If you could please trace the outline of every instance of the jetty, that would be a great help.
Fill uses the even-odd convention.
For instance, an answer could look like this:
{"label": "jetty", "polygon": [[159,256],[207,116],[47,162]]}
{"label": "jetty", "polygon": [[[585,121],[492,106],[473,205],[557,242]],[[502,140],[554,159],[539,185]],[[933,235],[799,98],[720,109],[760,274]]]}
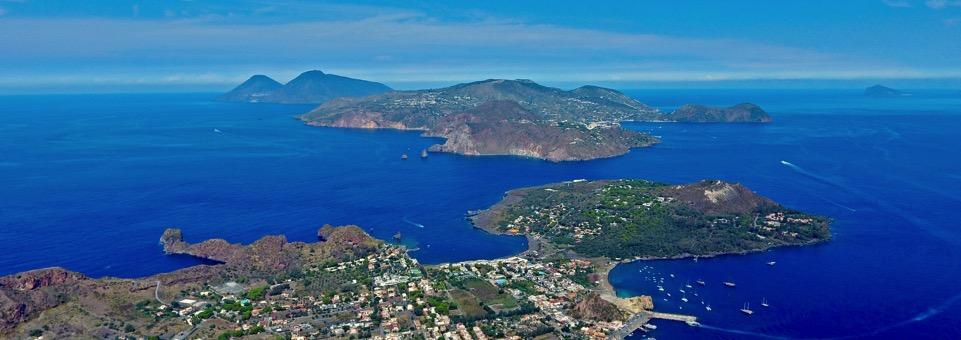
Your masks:
{"label": "jetty", "polygon": [[624,339],[636,330],[640,329],[652,319],[658,319],[683,322],[694,327],[698,325],[696,316],[671,313],[666,313],[647,311],[637,313],[624,322],[624,325],[619,329],[609,335],[609,339]]}

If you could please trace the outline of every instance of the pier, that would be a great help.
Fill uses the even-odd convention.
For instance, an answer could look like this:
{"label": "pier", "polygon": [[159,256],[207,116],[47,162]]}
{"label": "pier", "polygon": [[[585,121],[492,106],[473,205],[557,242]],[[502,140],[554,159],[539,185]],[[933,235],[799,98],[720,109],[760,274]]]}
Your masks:
{"label": "pier", "polygon": [[690,325],[697,325],[697,317],[689,315],[645,311],[643,312],[637,313],[624,322],[624,325],[618,330],[609,335],[609,339],[623,339],[638,329],[643,329],[643,325],[647,323],[652,319],[657,319],[684,322]]}

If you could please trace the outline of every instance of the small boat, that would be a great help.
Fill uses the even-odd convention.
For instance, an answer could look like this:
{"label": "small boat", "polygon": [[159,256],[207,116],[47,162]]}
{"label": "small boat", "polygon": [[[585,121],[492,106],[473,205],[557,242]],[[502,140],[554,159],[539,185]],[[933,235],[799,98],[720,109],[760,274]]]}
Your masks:
{"label": "small boat", "polygon": [[686,297],[682,297],[681,300],[681,301],[685,302],[685,303],[689,301]]}
{"label": "small boat", "polygon": [[696,321],[690,320],[684,322],[689,326],[693,327],[697,327],[701,325]]}
{"label": "small boat", "polygon": [[671,297],[671,294],[669,293],[666,294],[668,295],[666,296]]}
{"label": "small boat", "polygon": [[652,324],[646,323],[642,325],[644,328],[652,330],[656,330],[657,328],[657,326]]}
{"label": "small boat", "polygon": [[689,283],[688,283],[684,286],[687,288],[692,288],[692,285]]}
{"label": "small boat", "polygon": [[408,159],[408,155],[405,153],[404,152],[401,156],[402,161],[403,160],[407,160]]}
{"label": "small boat", "polygon": [[421,158],[427,158],[428,156],[428,154],[427,149],[423,149],[421,153]]}
{"label": "small boat", "polygon": [[214,127],[213,132],[218,133],[222,133],[222,131],[216,128],[215,129]]}
{"label": "small boat", "polygon": [[741,312],[747,315],[751,315],[755,312],[752,310],[751,310],[748,303],[745,303],[742,309],[740,309]]}
{"label": "small boat", "polygon": [[400,241],[402,237],[401,233],[399,232],[397,232],[397,233],[393,235],[393,238],[398,241]]}
{"label": "small boat", "polygon": [[696,283],[702,286],[705,286],[706,284],[706,282],[702,280],[700,280],[700,279],[696,281]]}
{"label": "small boat", "polygon": [[766,263],[766,264],[770,266],[774,266],[776,263],[776,261],[770,261]]}
{"label": "small boat", "polygon": [[685,293],[687,292],[683,289],[678,289],[681,293]]}
{"label": "small boat", "polygon": [[732,287],[732,288],[736,286],[736,284],[732,282],[723,282],[724,285],[728,287]]}
{"label": "small boat", "polygon": [[673,274],[668,275],[672,278],[673,278],[676,276]]}
{"label": "small boat", "polygon": [[712,311],[712,309],[710,305],[708,305],[704,308],[708,311]]}
{"label": "small boat", "polygon": [[769,305],[766,299],[767,298],[762,298],[762,303],[760,304],[764,307],[769,307]]}
{"label": "small boat", "polygon": [[658,286],[658,290],[662,292],[664,291],[664,288],[662,286]]}

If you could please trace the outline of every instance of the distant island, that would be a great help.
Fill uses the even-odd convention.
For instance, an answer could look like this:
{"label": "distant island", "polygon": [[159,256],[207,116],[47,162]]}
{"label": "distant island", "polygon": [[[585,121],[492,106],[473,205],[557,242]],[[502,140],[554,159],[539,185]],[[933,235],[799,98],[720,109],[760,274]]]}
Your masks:
{"label": "distant island", "polygon": [[301,74],[286,84],[282,84],[264,75],[255,75],[227,93],[219,97],[220,101],[239,102],[264,103],[309,104],[319,104],[340,97],[359,97],[383,93],[393,89],[380,83],[329,74],[316,70],[312,70]]}
{"label": "distant island", "polygon": [[666,115],[668,120],[678,122],[705,123],[768,123],[773,120],[764,110],[755,104],[747,103],[743,103],[726,108],[717,108],[694,104],[687,104]]}
{"label": "distant island", "polygon": [[907,95],[907,94],[901,91],[891,88],[883,86],[878,84],[869,87],[864,90],[864,96],[870,97],[881,98],[899,97]]}
{"label": "distant island", "polygon": [[641,180],[617,180],[575,181],[509,191],[503,200],[489,209],[473,214],[470,218],[476,226],[494,233],[526,235],[538,244],[569,250],[585,256],[600,256],[617,259],[646,258],[670,258],[752,252],[780,246],[811,244],[828,240],[830,236],[828,219],[806,214],[783,207],[741,185],[714,180],[682,185],[671,185]]}
{"label": "distant island", "polygon": [[555,161],[587,160],[621,155],[633,148],[649,146],[660,142],[657,138],[645,133],[622,129],[619,123],[627,121],[665,122],[769,122],[770,118],[758,107],[748,104],[722,109],[693,106],[680,112],[665,114],[615,90],[594,86],[584,86],[568,91],[540,85],[530,80],[491,79],[437,89],[409,91],[394,91],[362,98],[341,98],[323,104],[300,118],[309,125],[346,128],[382,128],[423,131],[425,135],[446,138],[446,143],[430,147],[434,150],[469,155],[517,155]]}

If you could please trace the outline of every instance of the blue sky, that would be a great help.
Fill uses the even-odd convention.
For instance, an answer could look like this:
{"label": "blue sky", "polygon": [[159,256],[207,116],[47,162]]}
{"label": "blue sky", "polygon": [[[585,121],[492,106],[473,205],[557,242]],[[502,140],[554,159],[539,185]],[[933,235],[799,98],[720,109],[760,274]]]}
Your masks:
{"label": "blue sky", "polygon": [[862,83],[898,79],[918,81],[961,78],[961,0],[729,1],[616,1],[597,3],[578,1],[402,1],[313,2],[299,1],[66,1],[0,0],[0,93],[60,91],[224,90],[253,74],[267,74],[283,83],[308,68],[379,81],[402,89],[490,78],[528,78],[550,84],[618,84],[622,87],[700,83],[707,87],[719,83],[792,81],[817,85],[833,82]]}

